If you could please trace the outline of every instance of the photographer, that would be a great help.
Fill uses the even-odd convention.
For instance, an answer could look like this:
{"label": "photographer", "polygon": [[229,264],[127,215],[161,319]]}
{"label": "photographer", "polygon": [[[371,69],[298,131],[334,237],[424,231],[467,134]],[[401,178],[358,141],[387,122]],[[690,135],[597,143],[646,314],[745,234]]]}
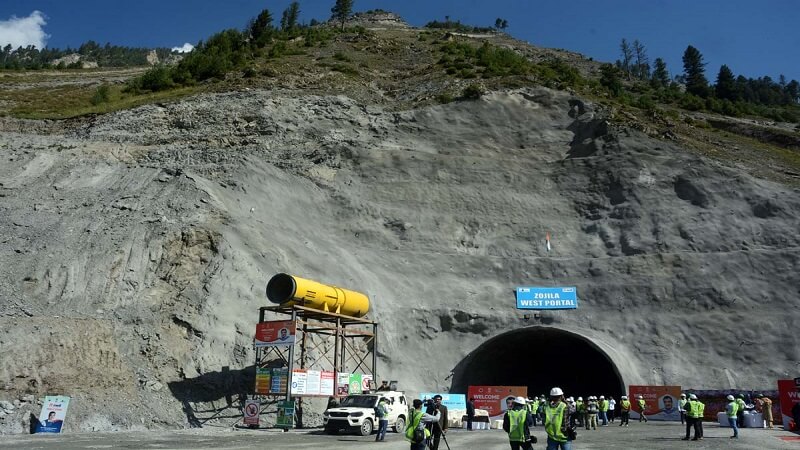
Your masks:
{"label": "photographer", "polygon": [[430,434],[429,430],[425,426],[425,424],[432,423],[437,423],[441,417],[437,411],[435,415],[426,414],[422,410],[423,402],[418,399],[414,399],[412,403],[413,409],[410,415],[408,424],[405,431],[405,438],[411,443],[410,450],[425,450],[426,441]]}
{"label": "photographer", "polygon": [[526,407],[526,400],[522,397],[515,397],[512,409],[507,410],[503,422],[503,430],[508,433],[510,444],[512,450],[533,450],[532,443],[535,443],[535,439],[531,437],[529,428],[534,423],[531,415]]}
{"label": "photographer", "polygon": [[439,418],[438,422],[429,425],[432,436],[432,442],[430,448],[432,450],[438,450],[441,436],[447,432],[448,428],[448,410],[446,406],[441,403],[442,399],[442,396],[437,394],[433,398],[433,402],[426,405],[427,406],[426,413],[432,415],[439,414]]}

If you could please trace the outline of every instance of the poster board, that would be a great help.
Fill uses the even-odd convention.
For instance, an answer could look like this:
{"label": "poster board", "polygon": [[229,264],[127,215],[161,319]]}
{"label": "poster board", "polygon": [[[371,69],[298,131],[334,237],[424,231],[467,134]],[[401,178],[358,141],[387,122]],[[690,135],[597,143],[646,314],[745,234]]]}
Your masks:
{"label": "poster board", "polygon": [[271,381],[271,368],[258,367],[256,368],[255,389],[255,393],[259,395],[267,395],[270,393]]}
{"label": "poster board", "polygon": [[60,433],[62,430],[70,400],[70,397],[64,396],[46,396],[42,408],[39,418],[39,422],[35,425],[35,433]]}
{"label": "poster board", "polygon": [[295,410],[294,401],[280,401],[277,405],[278,414],[276,423],[276,427],[280,428],[289,429],[293,428]]}
{"label": "poster board", "polygon": [[631,385],[629,388],[629,399],[631,402],[631,411],[630,416],[633,420],[639,418],[638,396],[641,395],[646,402],[645,409],[645,414],[648,419],[660,421],[680,421],[679,403],[681,392],[681,386],[659,386]]}
{"label": "poster board", "polygon": [[335,373],[328,371],[322,371],[320,378],[320,395],[325,396],[333,396],[335,392]]}
{"label": "poster board", "polygon": [[305,369],[295,369],[292,371],[291,394],[292,395],[302,396],[307,394],[307,390],[308,374]]}
{"label": "poster board", "polygon": [[245,425],[254,426],[258,427],[259,423],[260,403],[258,400],[246,400],[243,411],[244,417],[243,421]]}
{"label": "poster board", "polygon": [[[782,422],[785,430],[789,430],[789,424],[792,419],[791,411],[795,404],[800,403],[800,393],[793,379],[786,380],[777,380],[779,395],[779,399]],[[800,426],[800,423],[795,425]]]}
{"label": "poster board", "polygon": [[296,325],[295,321],[287,320],[289,321],[273,321],[261,322],[257,324],[254,342],[256,348],[265,347],[286,346],[295,344]]}
{"label": "poster board", "polygon": [[288,385],[288,368],[274,368],[271,370],[270,389],[270,394],[285,395],[287,391]]}
{"label": "poster board", "polygon": [[475,408],[480,409],[487,410],[492,420],[501,419],[507,408],[506,403],[506,398],[520,396],[527,397],[527,386],[468,386],[467,398],[475,398]]}
{"label": "poster board", "polygon": [[443,393],[430,392],[420,393],[420,398],[424,400],[427,399],[432,399],[436,395],[442,396],[442,404],[448,408],[448,410],[466,410],[466,398],[465,394]]}
{"label": "poster board", "polygon": [[350,373],[349,376],[349,385],[348,394],[362,394],[362,379],[360,373]]}
{"label": "poster board", "polygon": [[343,373],[341,372],[336,374],[336,396],[345,396],[349,394],[350,384],[350,373]]}

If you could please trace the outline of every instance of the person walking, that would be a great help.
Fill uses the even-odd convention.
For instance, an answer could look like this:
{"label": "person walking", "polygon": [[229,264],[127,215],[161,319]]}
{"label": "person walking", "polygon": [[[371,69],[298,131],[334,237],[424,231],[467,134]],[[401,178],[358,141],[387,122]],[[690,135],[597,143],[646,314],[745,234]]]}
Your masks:
{"label": "person walking", "polygon": [[737,424],[739,404],[735,400],[732,395],[728,395],[727,399],[729,402],[726,407],[726,412],[728,420],[729,425],[733,430],[734,434],[730,437],[733,439],[738,439],[739,435],[739,432]]}
{"label": "person walking", "polygon": [[621,416],[620,427],[624,426],[627,427],[629,426],[629,422],[631,406],[631,403],[626,395],[621,396],[620,408]]}
{"label": "person walking", "polygon": [[576,420],[577,426],[582,427],[584,426],[585,410],[585,404],[582,397],[579,396],[576,401]]}
{"label": "person walking", "polygon": [[423,402],[419,399],[414,399],[412,403],[413,409],[411,412],[409,421],[405,431],[405,439],[410,442],[410,450],[425,450],[427,440],[430,436],[430,432],[425,424],[438,423],[441,417],[440,412],[436,411],[434,415],[425,413],[422,410]]}
{"label": "person walking", "polygon": [[472,425],[474,420],[475,414],[475,410],[474,397],[470,398],[466,404],[467,424],[467,430],[472,432]]}
{"label": "person walking", "polygon": [[506,411],[503,421],[503,430],[509,435],[509,442],[512,450],[533,450],[532,443],[536,442],[531,437],[529,428],[532,424],[532,416],[527,406],[526,398],[521,397],[516,397],[513,403],[512,409]]}
{"label": "person walking", "polygon": [[602,426],[608,426],[608,414],[609,404],[607,400],[606,400],[604,396],[600,396],[599,401],[599,418],[602,422]]}
{"label": "person walking", "polygon": [[746,404],[744,399],[744,395],[740,393],[737,396],[735,400],[738,406],[737,413],[738,424],[740,428],[745,428],[746,426],[744,418],[744,413],[746,409]]}
{"label": "person walking", "polygon": [[690,394],[687,406],[686,435],[682,440],[689,440],[691,429],[694,428],[694,436],[691,440],[699,440],[703,439],[702,419],[704,412],[704,404],[698,400],[696,394]]}
{"label": "person walking", "polygon": [[378,418],[379,425],[375,441],[384,441],[388,426],[388,413],[389,413],[387,404],[389,399],[382,397],[379,402],[375,409],[375,413],[377,420]]}
{"label": "person walking", "polygon": [[639,409],[639,420],[640,424],[644,419],[644,422],[647,422],[648,420],[645,414],[646,404],[646,402],[641,394],[640,396],[639,394],[637,402]]}
{"label": "person walking", "polygon": [[442,395],[436,394],[433,398],[433,404],[426,413],[433,414],[434,411],[439,413],[439,421],[430,425],[432,437],[432,441],[430,446],[430,450],[438,450],[440,442],[441,436],[447,432],[449,423],[448,419],[448,410],[446,406],[442,404]]}
{"label": "person walking", "polygon": [[614,423],[615,421],[615,414],[616,402],[614,398],[613,397],[609,397],[608,404],[608,419],[610,423]]}
{"label": "person walking", "polygon": [[587,413],[585,425],[585,429],[588,430],[590,429],[595,430],[597,429],[597,418],[599,410],[598,404],[595,396],[590,396],[587,406]]}
{"label": "person walking", "polygon": [[773,429],[773,420],[772,407],[773,403],[771,399],[765,395],[759,394],[759,397],[761,401],[762,409],[762,416],[767,425],[769,429]]}
{"label": "person walking", "polygon": [[557,387],[553,387],[550,392],[550,402],[544,408],[544,424],[547,435],[547,445],[546,450],[572,450],[571,442],[569,438],[569,433],[567,425],[569,421],[567,410],[567,406],[563,401],[563,391]]}
{"label": "person walking", "polygon": [[680,394],[680,398],[678,407],[680,415],[681,425],[685,424],[686,418],[686,405],[688,401],[685,393]]}
{"label": "person walking", "polygon": [[529,411],[531,416],[532,422],[532,426],[536,427],[538,415],[539,399],[535,395],[528,403],[529,407]]}

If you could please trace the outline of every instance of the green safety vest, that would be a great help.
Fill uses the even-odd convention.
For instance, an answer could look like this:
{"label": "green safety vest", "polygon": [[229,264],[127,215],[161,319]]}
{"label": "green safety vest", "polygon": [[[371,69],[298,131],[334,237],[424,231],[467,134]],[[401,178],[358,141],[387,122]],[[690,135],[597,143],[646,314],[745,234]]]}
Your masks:
{"label": "green safety vest", "polygon": [[687,415],[692,418],[702,418],[704,411],[704,404],[697,400],[691,400],[688,402]]}
{"label": "green safety vest", "polygon": [[734,401],[736,402],[738,407],[737,411],[743,412],[746,408],[746,405],[743,399],[738,398]]}
{"label": "green safety vest", "polygon": [[[407,441],[412,442],[413,440],[414,431],[419,425],[423,416],[423,412],[414,410],[412,417],[405,431],[405,437]],[[425,436],[426,438],[430,436],[430,432],[426,426],[424,429]]]}
{"label": "green safety vest", "polygon": [[509,420],[509,430],[508,434],[510,442],[525,442],[525,426],[528,411],[524,408],[519,410],[508,410],[507,412]]}
{"label": "green safety vest", "polygon": [[609,405],[607,400],[602,400],[601,402],[600,400],[599,408],[601,412],[607,412],[609,408]]}
{"label": "green safety vest", "polygon": [[532,405],[532,412],[535,413],[538,411],[539,406],[540,402],[538,400],[534,400],[533,404]]}
{"label": "green safety vest", "polygon": [[563,442],[567,442],[567,436],[563,433],[562,428],[564,417],[564,412],[567,406],[564,402],[559,402],[559,404],[554,408],[549,405],[545,406],[545,427],[547,435],[554,441]]}
{"label": "green safety vest", "polygon": [[621,402],[621,410],[626,412],[631,410],[631,404],[629,400],[624,400],[622,401]]}
{"label": "green safety vest", "polygon": [[646,403],[644,399],[640,399],[639,401],[638,399],[638,405],[641,411],[643,412],[646,408]]}
{"label": "green safety vest", "polygon": [[737,401],[731,401],[728,405],[728,406],[732,406],[731,413],[728,417],[734,418],[736,417],[739,409],[739,405]]}
{"label": "green safety vest", "polygon": [[679,403],[680,409],[684,410],[686,409],[686,405],[688,401],[689,400],[682,399],[678,401],[680,402]]}

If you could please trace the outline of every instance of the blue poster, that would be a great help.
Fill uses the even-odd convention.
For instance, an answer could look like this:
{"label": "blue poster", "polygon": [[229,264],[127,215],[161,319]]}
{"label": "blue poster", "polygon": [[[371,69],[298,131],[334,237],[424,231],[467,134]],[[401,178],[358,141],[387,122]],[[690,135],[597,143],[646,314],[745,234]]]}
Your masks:
{"label": "blue poster", "polygon": [[516,293],[516,299],[517,309],[549,310],[566,309],[577,309],[578,305],[577,292],[576,287],[518,287]]}
{"label": "blue poster", "polygon": [[62,396],[46,396],[39,418],[39,422],[36,424],[35,433],[61,433],[63,424],[69,404],[70,397]]}
{"label": "blue poster", "polygon": [[432,399],[436,395],[442,395],[442,404],[450,410],[466,410],[466,398],[465,394],[439,393],[421,393],[420,398],[424,400],[427,399]]}

